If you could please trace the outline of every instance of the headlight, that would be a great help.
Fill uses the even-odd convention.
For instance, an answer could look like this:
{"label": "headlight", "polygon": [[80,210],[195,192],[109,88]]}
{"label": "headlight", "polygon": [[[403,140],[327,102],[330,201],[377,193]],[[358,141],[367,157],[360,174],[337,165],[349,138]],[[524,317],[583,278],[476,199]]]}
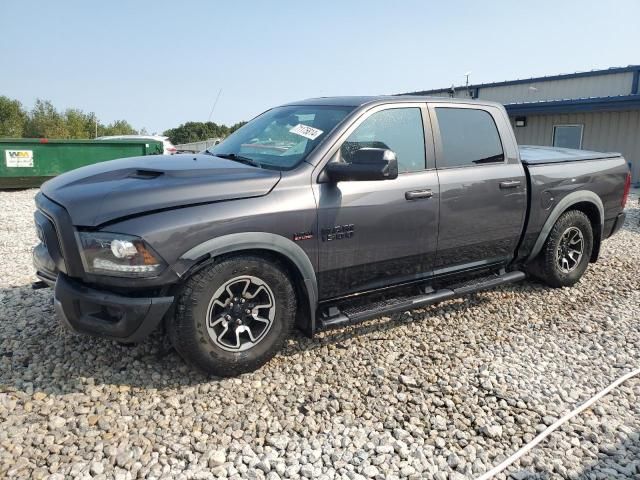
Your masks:
{"label": "headlight", "polygon": [[160,258],[143,240],[138,237],[123,234],[104,232],[79,232],[78,236],[83,264],[86,272],[90,273],[115,276],[140,277],[149,277],[154,276],[161,272],[166,265]]}

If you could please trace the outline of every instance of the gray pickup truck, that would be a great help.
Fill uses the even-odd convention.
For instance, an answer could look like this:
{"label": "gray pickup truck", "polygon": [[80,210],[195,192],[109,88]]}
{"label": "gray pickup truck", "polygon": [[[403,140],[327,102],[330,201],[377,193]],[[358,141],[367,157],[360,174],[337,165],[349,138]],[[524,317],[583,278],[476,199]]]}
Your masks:
{"label": "gray pickup truck", "polygon": [[59,319],[74,331],[111,338],[126,343],[139,341],[163,323],[176,349],[188,363],[214,375],[229,376],[259,368],[279,350],[295,325],[310,336],[316,331],[417,308],[533,275],[552,287],[572,286],[598,257],[602,241],[621,229],[630,182],[628,167],[621,155],[531,146],[518,148],[505,109],[496,103],[404,96],[324,98],[296,102],[267,110],[212,149],[198,154],[121,159],[80,168],[46,182],[36,197],[35,223],[41,242],[33,251],[40,286],[54,286],[54,304]]}

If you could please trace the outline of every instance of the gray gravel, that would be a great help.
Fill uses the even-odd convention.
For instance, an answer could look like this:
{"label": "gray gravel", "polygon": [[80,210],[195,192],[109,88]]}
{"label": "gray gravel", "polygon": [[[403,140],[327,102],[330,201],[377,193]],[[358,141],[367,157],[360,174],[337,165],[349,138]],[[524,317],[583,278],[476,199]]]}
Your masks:
{"label": "gray gravel", "polygon": [[[237,379],[211,380],[189,370],[158,333],[134,348],[68,333],[56,324],[49,290],[31,291],[30,247],[35,243],[32,216],[34,190],[0,193],[0,478],[238,478],[453,479],[474,478],[508,456],[561,415],[640,364],[640,277],[640,212],[635,195],[630,201],[626,228],[604,246],[601,259],[574,289],[552,290],[530,281],[350,328],[322,334],[311,340],[297,334],[282,353],[259,371]],[[514,478],[640,478],[640,380],[633,380],[568,424],[507,471]]]}

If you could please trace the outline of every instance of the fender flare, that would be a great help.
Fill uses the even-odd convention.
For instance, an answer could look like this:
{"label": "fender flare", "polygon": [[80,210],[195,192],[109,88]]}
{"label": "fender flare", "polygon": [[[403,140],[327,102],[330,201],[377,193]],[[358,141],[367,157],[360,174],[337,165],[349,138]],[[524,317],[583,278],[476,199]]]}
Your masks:
{"label": "fender flare", "polygon": [[599,237],[602,238],[602,231],[604,227],[604,207],[602,201],[598,195],[591,191],[585,190],[571,192],[561,199],[548,216],[526,261],[531,262],[538,254],[541,250],[551,230],[560,216],[574,204],[587,202],[595,205],[599,212],[599,220],[600,228]]}
{"label": "fender flare", "polygon": [[305,333],[310,335],[315,331],[316,312],[318,301],[318,285],[315,271],[309,258],[302,248],[291,240],[276,234],[264,232],[243,232],[216,237],[197,245],[181,255],[180,260],[193,262],[206,256],[215,257],[223,254],[259,249],[272,251],[285,257],[295,266],[302,277],[307,294],[310,314],[308,329]]}

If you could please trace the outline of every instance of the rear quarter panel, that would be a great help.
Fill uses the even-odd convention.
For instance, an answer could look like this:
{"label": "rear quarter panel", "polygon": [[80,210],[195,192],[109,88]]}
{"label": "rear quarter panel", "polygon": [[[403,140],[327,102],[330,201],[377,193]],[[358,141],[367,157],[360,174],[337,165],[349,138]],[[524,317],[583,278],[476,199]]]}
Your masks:
{"label": "rear quarter panel", "polygon": [[595,193],[601,200],[603,205],[605,226],[613,221],[622,210],[621,203],[624,183],[628,170],[625,159],[621,157],[603,159],[531,165],[526,166],[530,176],[530,206],[529,219],[521,247],[519,251],[519,258],[526,258],[531,251],[547,219],[561,200],[571,193],[583,190]]}

